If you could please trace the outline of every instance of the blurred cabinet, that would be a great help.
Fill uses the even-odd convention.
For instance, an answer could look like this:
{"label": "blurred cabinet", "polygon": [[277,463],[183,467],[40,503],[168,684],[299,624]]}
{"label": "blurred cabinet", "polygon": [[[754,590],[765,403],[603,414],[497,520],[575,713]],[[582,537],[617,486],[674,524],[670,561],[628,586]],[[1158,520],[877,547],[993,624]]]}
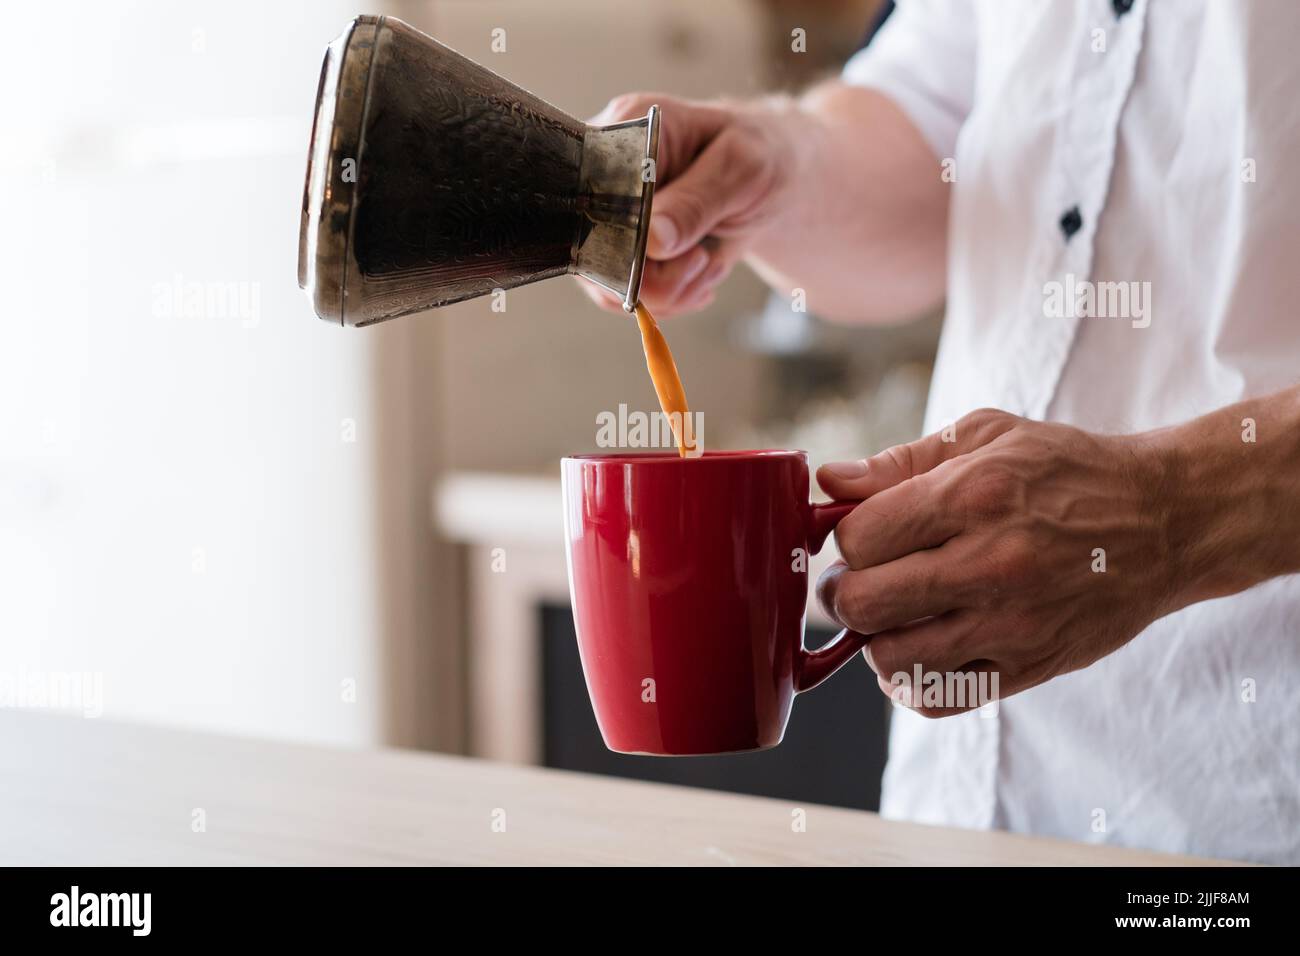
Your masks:
{"label": "blurred cabinet", "polygon": [[[542,763],[548,767],[877,811],[885,756],[887,705],[869,668],[861,660],[852,662],[813,692],[798,697],[782,745],[763,752],[704,757],[668,758],[617,754],[605,748],[587,695],[570,605],[540,606],[541,705],[543,738]],[[810,627],[805,640],[812,647],[832,638],[834,631]]]}

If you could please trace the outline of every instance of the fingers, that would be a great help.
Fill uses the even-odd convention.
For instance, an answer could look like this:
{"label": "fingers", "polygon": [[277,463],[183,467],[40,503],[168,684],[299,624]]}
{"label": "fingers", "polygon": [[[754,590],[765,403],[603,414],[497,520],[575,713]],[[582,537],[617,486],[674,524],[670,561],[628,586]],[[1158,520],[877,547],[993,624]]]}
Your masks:
{"label": "fingers", "polygon": [[594,126],[612,125],[645,116],[653,104],[661,107],[659,148],[656,169],[657,184],[663,185],[688,166],[693,159],[732,119],[734,113],[729,108],[716,104],[689,101],[665,94],[638,92],[617,96],[598,114],[588,122]]}
{"label": "fingers", "polygon": [[913,679],[918,665],[923,673],[948,673],[960,670],[972,663],[968,655],[968,638],[976,626],[972,615],[965,611],[954,611],[930,619],[888,630],[872,636],[863,653],[867,663],[882,682],[898,686],[900,674]]}
{"label": "fingers", "polygon": [[817,598],[827,615],[842,625],[864,634],[875,634],[975,604],[977,581],[971,569],[972,562],[962,559],[959,547],[945,547],[908,555],[877,567],[855,570],[841,562],[836,562],[822,574],[817,583]]}
{"label": "fingers", "polygon": [[[708,242],[690,249],[683,255],[667,261],[646,260],[639,298],[658,319],[700,310],[712,302],[717,288],[733,267],[737,257],[727,244]],[[588,280],[580,279],[581,286],[590,299],[607,312],[622,312],[622,298]]]}
{"label": "fingers", "polygon": [[610,100],[602,110],[587,121],[589,125],[598,127],[612,125],[645,116],[651,105],[658,104],[662,106],[665,102],[676,101],[671,97],[649,92],[633,92],[619,95]]}
{"label": "fingers", "polygon": [[965,510],[956,506],[957,482],[940,465],[985,446],[1018,425],[1020,418],[994,410],[979,410],[938,432],[910,444],[895,446],[865,461],[829,463],[818,470],[818,484],[834,499],[864,498],[863,503],[841,521],[835,530],[836,544],[851,569],[862,569],[889,562],[910,553],[940,545],[964,530]]}
{"label": "fingers", "polygon": [[709,236],[704,239],[699,247],[708,251],[708,264],[693,280],[682,289],[680,296],[683,302],[689,302],[705,294],[710,294],[726,277],[741,257],[741,252],[735,243],[721,240]]}
{"label": "fingers", "polygon": [[817,481],[823,491],[834,499],[868,498],[915,476],[929,471],[944,459],[947,454],[957,454],[953,445],[934,441],[937,436],[928,436],[915,442],[893,446],[867,459],[826,463],[817,470]]}
{"label": "fingers", "polygon": [[996,668],[990,661],[947,671],[922,670],[920,684],[916,680],[916,672],[895,672],[888,677],[877,676],[878,686],[892,701],[928,718],[947,717],[977,709],[1009,695],[1002,690]]}
{"label": "fingers", "polygon": [[[708,236],[709,229],[738,206],[744,189],[734,168],[728,171],[728,147],[713,148],[717,139],[734,117],[733,110],[719,104],[692,102],[657,93],[633,93],[617,97],[589,122],[593,125],[610,125],[644,116],[652,104],[662,107],[655,195],[647,245],[647,257],[640,298],[657,316],[665,317],[700,309],[712,302],[716,289],[740,257],[740,251]],[[614,312],[622,303],[605,290],[584,283],[589,296],[603,308]]]}
{"label": "fingers", "polygon": [[686,312],[696,311],[711,302],[717,288],[735,265],[740,255],[732,244],[718,241],[709,237],[699,245],[690,248],[682,255],[670,260],[659,262],[647,260],[640,298],[656,316],[670,316]]}
{"label": "fingers", "polygon": [[962,531],[965,521],[963,511],[950,505],[951,484],[937,473],[923,475],[877,492],[865,500],[839,522],[834,531],[836,543],[840,554],[851,569],[858,570],[883,565],[910,554],[939,547]]}
{"label": "fingers", "polygon": [[702,241],[733,217],[739,219],[759,203],[764,185],[763,176],[743,174],[739,167],[748,162],[762,162],[761,157],[744,156],[745,150],[724,133],[708,143],[704,150],[664,185],[662,178],[655,194],[647,253],[654,259],[671,259]]}
{"label": "fingers", "polygon": [[827,463],[817,470],[817,481],[823,491],[834,499],[866,498],[916,476],[929,472],[943,462],[981,447],[1015,426],[1019,420],[1014,416],[993,409],[982,409],[971,413],[953,424],[914,442],[892,447],[864,460]]}
{"label": "fingers", "polygon": [[993,661],[981,658],[978,640],[979,620],[972,611],[956,611],[873,635],[863,652],[868,664],[876,675],[878,687],[892,701],[929,718],[946,717],[976,709],[1009,695],[1001,680],[1001,674]]}
{"label": "fingers", "polygon": [[626,314],[622,306],[623,299],[584,277],[577,277],[578,284],[585,294],[598,306],[606,311]]}
{"label": "fingers", "polygon": [[700,275],[710,267],[711,259],[709,251],[700,246],[689,250],[683,255],[667,261],[647,260],[643,274],[640,295],[641,301],[657,316],[661,317],[675,314],[684,298],[683,293],[688,286],[692,287]]}

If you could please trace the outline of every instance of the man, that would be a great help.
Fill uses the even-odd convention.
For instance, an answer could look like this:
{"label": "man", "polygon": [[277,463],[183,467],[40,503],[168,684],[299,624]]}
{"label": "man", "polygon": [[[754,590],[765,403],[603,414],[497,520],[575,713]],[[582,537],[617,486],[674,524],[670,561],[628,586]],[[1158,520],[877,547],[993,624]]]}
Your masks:
{"label": "man", "polygon": [[836,531],[843,560],[818,582],[821,604],[843,625],[873,635],[865,657],[889,693],[898,673],[996,672],[1003,698],[995,714],[945,705],[895,709],[881,811],[888,816],[1261,861],[1300,863],[1300,382],[1300,186],[1293,165],[1300,152],[1300,6],[1290,2],[905,0],[840,78],[795,101],[688,103],[657,95],[620,96],[599,119],[608,123],[664,105],[661,158],[643,301],[662,314],[700,309],[735,263],[745,260],[777,290],[803,289],[817,314],[848,322],[889,323],[947,304],[923,439],[861,460],[822,466],[817,480],[832,498],[866,499]]}

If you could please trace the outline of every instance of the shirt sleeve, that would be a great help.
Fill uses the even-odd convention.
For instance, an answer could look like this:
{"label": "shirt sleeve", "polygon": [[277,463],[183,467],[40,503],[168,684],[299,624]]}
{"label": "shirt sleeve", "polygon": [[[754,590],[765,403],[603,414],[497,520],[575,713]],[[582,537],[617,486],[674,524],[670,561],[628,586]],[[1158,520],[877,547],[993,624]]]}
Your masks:
{"label": "shirt sleeve", "polygon": [[848,84],[876,89],[889,97],[906,113],[940,159],[954,156],[958,133],[972,107],[974,97],[976,52],[976,17],[973,0],[899,0],[896,7],[867,47],[855,54],[844,67],[842,78]]}

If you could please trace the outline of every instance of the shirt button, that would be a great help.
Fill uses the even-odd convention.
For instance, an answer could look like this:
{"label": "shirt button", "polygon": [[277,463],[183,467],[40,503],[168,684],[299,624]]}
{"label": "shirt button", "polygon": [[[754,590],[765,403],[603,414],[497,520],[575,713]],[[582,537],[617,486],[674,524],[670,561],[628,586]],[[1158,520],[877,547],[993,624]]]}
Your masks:
{"label": "shirt button", "polygon": [[1078,206],[1077,205],[1064,212],[1059,221],[1059,225],[1067,241],[1081,228],[1083,221]]}
{"label": "shirt button", "polygon": [[1130,11],[1134,3],[1134,0],[1112,0],[1112,6],[1117,18],[1119,18]]}

